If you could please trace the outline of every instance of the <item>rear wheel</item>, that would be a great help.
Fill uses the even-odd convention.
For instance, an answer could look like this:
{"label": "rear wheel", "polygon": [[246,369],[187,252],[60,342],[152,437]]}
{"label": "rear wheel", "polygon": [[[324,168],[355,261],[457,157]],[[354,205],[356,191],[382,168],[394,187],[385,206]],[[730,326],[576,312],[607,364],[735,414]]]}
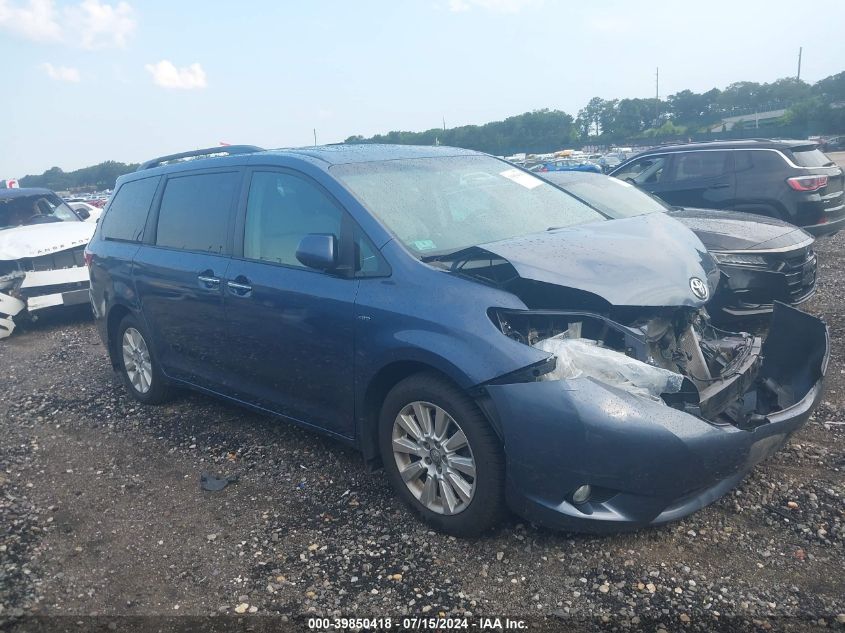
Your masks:
{"label": "rear wheel", "polygon": [[417,374],[402,381],[391,390],[385,400],[379,422],[379,441],[382,458],[388,478],[398,494],[420,518],[440,531],[458,536],[475,536],[496,525],[504,515],[504,455],[498,438],[477,406],[459,389],[439,376],[431,374]]}
{"label": "rear wheel", "polygon": [[121,377],[129,393],[136,399],[145,404],[155,404],[164,402],[172,396],[171,389],[162,373],[152,352],[147,333],[136,317],[127,314],[122,320],[116,332],[115,348],[117,352]]}

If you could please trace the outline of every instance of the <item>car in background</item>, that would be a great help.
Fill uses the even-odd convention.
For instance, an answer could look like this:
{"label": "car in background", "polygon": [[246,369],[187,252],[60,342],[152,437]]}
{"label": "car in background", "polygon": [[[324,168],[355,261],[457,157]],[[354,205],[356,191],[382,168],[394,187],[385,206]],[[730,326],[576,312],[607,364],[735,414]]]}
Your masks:
{"label": "car in background", "polygon": [[779,219],[801,227],[816,236],[833,234],[845,227],[845,173],[821,151],[816,143],[800,141],[751,139],[732,141],[697,143],[654,148],[638,155],[611,171],[610,175],[635,185],[659,197],[673,206],[735,210]]}
{"label": "car in background", "polygon": [[492,156],[448,147],[344,145],[268,151],[253,147],[218,147],[154,159],[121,178],[86,252],[96,324],[112,363],[132,397],[148,405],[166,400],[174,386],[185,386],[313,428],[360,448],[371,465],[382,465],[395,491],[419,517],[445,533],[474,536],[498,524],[507,506],[532,521],[562,528],[599,531],[666,523],[698,510],[732,489],[754,465],[777,450],[807,420],[818,401],[829,354],[828,330],[820,319],[777,303],[765,338],[711,328],[706,306],[721,277],[716,263],[693,232],[661,212],[615,220],[538,177]]}
{"label": "car in background", "polygon": [[70,203],[83,203],[101,209],[104,207],[108,200],[108,195],[93,195],[87,195],[83,197],[68,197],[64,198],[65,202]]}
{"label": "car in background", "polygon": [[820,148],[825,152],[836,152],[845,151],[845,134],[824,139],[820,144]]}
{"label": "car in background", "polygon": [[602,168],[597,164],[586,159],[570,158],[562,158],[537,164],[529,168],[530,172],[539,173],[563,171],[574,171],[585,172],[602,173]]}
{"label": "car in background", "polygon": [[93,205],[83,201],[71,201],[66,203],[86,222],[96,222],[102,214],[102,208]]}
{"label": "car in background", "polygon": [[600,157],[596,162],[602,169],[603,173],[608,173],[614,169],[622,163],[622,159],[618,156],[613,154],[607,154]]}
{"label": "car in background", "polygon": [[83,252],[95,229],[95,224],[83,222],[79,215],[50,190],[37,188],[19,188],[15,189],[0,189],[0,339],[8,337],[15,328],[14,318],[23,313],[32,316],[42,309],[88,303],[89,299],[89,279]]}
{"label": "car in background", "polygon": [[773,218],[751,217],[742,213],[707,209],[674,207],[626,182],[608,176],[574,172],[555,172],[540,175],[546,179],[611,217],[622,218],[652,213],[665,213],[679,221],[695,233],[718,263],[722,273],[722,280],[708,309],[714,319],[754,317],[771,313],[776,301],[796,306],[808,300],[815,293],[817,261],[813,248],[814,238],[802,229]]}

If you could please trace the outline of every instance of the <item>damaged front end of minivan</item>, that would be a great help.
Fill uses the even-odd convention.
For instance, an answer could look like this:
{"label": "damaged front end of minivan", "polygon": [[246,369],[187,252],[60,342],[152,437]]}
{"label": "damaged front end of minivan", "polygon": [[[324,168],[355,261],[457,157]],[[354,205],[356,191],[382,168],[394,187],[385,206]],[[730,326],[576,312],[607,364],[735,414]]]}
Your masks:
{"label": "damaged front end of minivan", "polygon": [[[447,264],[452,272],[509,290],[525,303],[527,310],[491,308],[487,314],[504,336],[547,354],[543,360],[489,381],[478,389],[479,403],[500,430],[508,459],[508,495],[511,508],[534,521],[566,529],[601,531],[663,523],[682,517],[708,504],[735,486],[753,466],[776,451],[807,419],[819,399],[829,354],[829,335],[823,320],[776,302],[765,340],[749,333],[723,331],[711,325],[704,300],[695,301],[695,292],[682,296],[679,283],[656,286],[674,275],[685,280],[690,273],[680,262],[658,282],[638,285],[641,291],[652,292],[652,305],[630,305],[624,283],[616,287],[605,276],[588,281],[583,269],[580,278],[554,263],[543,264],[545,246],[553,238],[542,238],[530,249],[495,244],[464,253]],[[574,286],[551,283],[568,277]],[[708,265],[697,272],[710,280]],[[669,305],[659,305],[660,292]],[[601,296],[585,288],[600,288]]]}
{"label": "damaged front end of minivan", "polygon": [[[603,315],[565,311],[491,311],[491,316],[505,335],[550,353],[554,362],[538,380],[571,380],[582,376],[718,424],[728,424],[747,431],[766,424],[768,415],[794,405],[822,375],[827,346],[826,329],[820,319],[778,303],[765,343],[760,337],[741,332],[727,332],[711,326],[706,311],[686,308],[653,313],[628,324],[618,323]],[[783,372],[773,369],[787,365],[795,375],[782,385]]]}
{"label": "damaged front end of minivan", "polygon": [[721,332],[710,326],[705,312],[679,308],[673,316],[657,315],[626,325],[599,315],[571,312],[496,312],[493,316],[506,335],[552,353],[541,367],[499,378],[484,386],[491,408],[503,417],[522,421],[517,425],[502,425],[508,452],[511,503],[522,513],[561,527],[596,530],[661,523],[682,517],[708,504],[735,486],[754,465],[774,453],[807,419],[820,398],[829,352],[828,330],[821,320],[783,304],[776,304],[766,340],[749,334]]}

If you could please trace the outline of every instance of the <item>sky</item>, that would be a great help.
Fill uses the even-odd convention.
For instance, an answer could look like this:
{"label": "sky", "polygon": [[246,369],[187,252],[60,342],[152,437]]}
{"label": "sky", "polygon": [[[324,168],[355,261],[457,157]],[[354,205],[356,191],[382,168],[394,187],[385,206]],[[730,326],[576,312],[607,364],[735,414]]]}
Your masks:
{"label": "sky", "polygon": [[661,97],[687,88],[700,92],[743,80],[765,82],[796,74],[798,47],[803,46],[802,79],[811,82],[845,70],[845,1],[828,2],[822,10],[810,10],[793,0],[696,1],[620,0],[354,0],[214,2],[207,0],[0,0],[0,58],[5,87],[0,102],[0,178],[20,177],[58,166],[67,171],[109,160],[132,162],[224,142],[284,147],[314,144],[337,142],[357,133],[366,136],[381,132],[483,123],[540,108],[561,109],[574,115],[592,98],[652,97],[655,92],[655,68],[659,66]]}

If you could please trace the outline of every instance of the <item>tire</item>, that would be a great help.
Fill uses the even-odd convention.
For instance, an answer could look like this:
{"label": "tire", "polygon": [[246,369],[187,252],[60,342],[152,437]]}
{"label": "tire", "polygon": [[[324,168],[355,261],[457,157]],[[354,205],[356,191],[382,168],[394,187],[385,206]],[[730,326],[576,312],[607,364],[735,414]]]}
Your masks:
{"label": "tire", "polygon": [[[118,361],[119,372],[126,389],[133,398],[144,404],[159,404],[172,399],[172,389],[165,378],[155,357],[151,350],[150,339],[145,328],[134,315],[126,315],[121,321],[115,333],[114,347]],[[147,365],[141,369],[139,363]]]}
{"label": "tire", "polygon": [[474,402],[452,383],[435,374],[421,373],[405,378],[389,392],[383,404],[379,421],[379,447],[387,477],[398,495],[420,519],[440,532],[462,537],[478,536],[500,523],[505,514],[504,492],[505,470],[504,452],[498,437]]}

